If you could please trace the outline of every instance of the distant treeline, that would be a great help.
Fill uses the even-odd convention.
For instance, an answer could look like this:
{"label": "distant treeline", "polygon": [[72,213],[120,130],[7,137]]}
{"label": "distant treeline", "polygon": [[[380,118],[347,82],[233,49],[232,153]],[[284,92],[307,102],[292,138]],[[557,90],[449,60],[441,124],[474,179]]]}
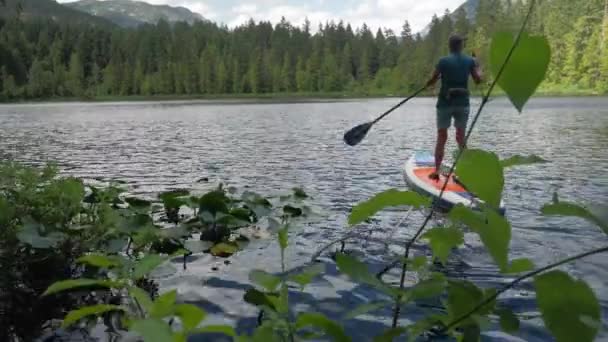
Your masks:
{"label": "distant treeline", "polygon": [[[313,35],[309,22],[299,28],[284,20],[274,26],[268,22],[250,22],[232,29],[209,22],[170,25],[166,22],[129,29],[76,25],[45,20],[21,19],[17,17],[0,19],[0,98],[6,100],[33,98],[100,96],[229,94],[284,92],[406,92],[422,85],[439,57],[447,52],[447,38],[455,31],[468,37],[467,53],[475,52],[482,65],[487,65],[489,40],[496,31],[514,30],[522,21],[529,1],[480,0],[475,17],[470,21],[463,9],[433,18],[425,35],[413,34],[407,21],[399,33],[389,29],[372,32],[366,24],[356,30],[344,22],[323,24]],[[543,0],[538,6],[531,21],[530,33],[542,33],[548,38],[552,48],[552,60],[545,85],[558,88],[608,92],[608,0]]]}

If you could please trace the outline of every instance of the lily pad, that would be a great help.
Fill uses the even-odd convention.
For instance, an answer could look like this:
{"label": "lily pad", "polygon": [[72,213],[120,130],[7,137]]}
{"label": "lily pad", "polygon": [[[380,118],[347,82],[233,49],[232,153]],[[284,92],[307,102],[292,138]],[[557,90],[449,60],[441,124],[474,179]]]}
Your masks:
{"label": "lily pad", "polygon": [[239,249],[238,245],[239,244],[222,242],[217,244],[210,249],[210,252],[213,256],[225,258],[232,256],[234,254],[239,251]]}

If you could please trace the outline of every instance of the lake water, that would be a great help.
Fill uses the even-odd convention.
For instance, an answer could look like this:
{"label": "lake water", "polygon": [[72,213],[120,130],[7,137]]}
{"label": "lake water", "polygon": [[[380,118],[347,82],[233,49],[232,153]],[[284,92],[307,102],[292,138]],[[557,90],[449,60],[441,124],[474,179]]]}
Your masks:
{"label": "lake water", "polygon": [[[361,145],[349,148],[341,141],[344,130],[374,117],[394,104],[398,99],[360,100],[287,103],[261,102],[198,102],[0,105],[0,157],[35,163],[56,161],[64,173],[92,179],[112,179],[125,181],[131,192],[148,197],[166,189],[179,188],[206,190],[220,182],[268,194],[288,191],[294,186],[303,186],[312,197],[311,203],[323,210],[323,220],[292,229],[288,261],[291,267],[304,265],[321,245],[346,233],[346,216],[353,205],[382,190],[405,187],[400,168],[414,150],[432,148],[434,143],[434,100],[422,97],[407,104],[375,127]],[[492,150],[504,158],[517,154],[538,154],[551,163],[512,168],[507,172],[504,198],[513,228],[510,258],[529,257],[539,266],[607,244],[608,238],[597,228],[579,219],[545,218],[539,215],[540,208],[557,190],[563,199],[586,203],[608,201],[608,98],[538,98],[532,100],[521,115],[503,99],[492,101],[483,114],[470,141],[470,146]],[[244,331],[254,327],[257,310],[241,302],[243,291],[249,287],[247,272],[255,267],[277,272],[279,268],[277,244],[271,239],[261,239],[233,257],[228,265],[207,255],[196,255],[186,271],[159,272],[157,276],[163,290],[178,288],[181,300],[202,305],[210,314],[210,323],[232,323]],[[318,311],[337,318],[353,307],[380,297],[366,288],[353,284],[338,274],[326,252],[322,258],[329,268],[325,279],[316,282],[303,293],[293,292],[295,308]],[[412,213],[403,227],[394,228],[405,215],[404,211],[389,211],[378,216],[373,233],[347,243],[347,249],[358,252],[374,271],[381,269],[394,253],[402,254],[402,241],[412,233],[423,216]],[[499,275],[476,235],[467,232],[465,246],[454,253],[446,272],[448,276],[471,280],[482,286],[499,286],[513,279]],[[526,318],[517,337],[501,334],[495,326],[483,336],[496,340],[515,340],[538,341],[551,339],[540,323],[534,297],[529,292],[532,285],[528,281],[501,296],[501,302]],[[608,256],[598,255],[565,267],[571,274],[586,280],[600,298],[604,317],[608,317]],[[388,309],[346,322],[348,330],[355,340],[365,340],[391,321]],[[424,308],[409,306],[404,311],[405,320],[418,317]],[[210,183],[196,183],[201,177],[209,177]],[[385,279],[397,281],[395,270]],[[449,150],[455,149],[451,131]],[[413,254],[429,253],[417,247]]]}

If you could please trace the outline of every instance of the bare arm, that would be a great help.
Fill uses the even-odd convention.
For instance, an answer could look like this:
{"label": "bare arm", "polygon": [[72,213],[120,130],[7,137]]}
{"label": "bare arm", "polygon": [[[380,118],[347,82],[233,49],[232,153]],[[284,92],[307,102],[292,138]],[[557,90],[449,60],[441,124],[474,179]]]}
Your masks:
{"label": "bare arm", "polygon": [[476,84],[479,85],[482,81],[482,73],[480,69],[479,65],[476,60],[471,71],[471,75]]}
{"label": "bare arm", "polygon": [[438,69],[436,68],[433,73],[431,77],[428,81],[426,85],[427,87],[435,85],[439,78],[440,77],[440,73]]}

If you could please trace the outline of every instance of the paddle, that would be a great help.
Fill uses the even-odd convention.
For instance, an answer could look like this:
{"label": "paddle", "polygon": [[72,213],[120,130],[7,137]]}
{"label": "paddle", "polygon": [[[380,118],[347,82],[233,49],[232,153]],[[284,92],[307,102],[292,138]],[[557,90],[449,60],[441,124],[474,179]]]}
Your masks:
{"label": "paddle", "polygon": [[347,132],[344,136],[344,140],[349,146],[354,146],[360,143],[365,137],[373,125],[380,121],[389,114],[410,100],[418,95],[427,88],[425,86],[414,93],[390,109],[373,121],[358,125]]}

